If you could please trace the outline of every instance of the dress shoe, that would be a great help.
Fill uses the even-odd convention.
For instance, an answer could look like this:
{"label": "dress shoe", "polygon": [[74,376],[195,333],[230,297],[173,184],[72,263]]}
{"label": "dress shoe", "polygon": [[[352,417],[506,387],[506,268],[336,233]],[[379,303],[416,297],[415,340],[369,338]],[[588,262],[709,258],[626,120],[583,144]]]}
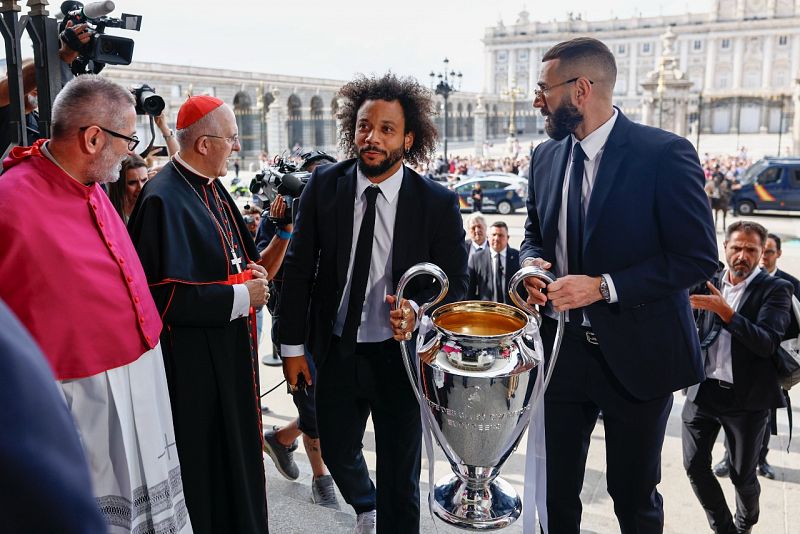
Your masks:
{"label": "dress shoe", "polygon": [[714,475],[720,478],[726,477],[729,475],[729,471],[730,467],[728,461],[723,460],[713,466],[713,471]]}
{"label": "dress shoe", "polygon": [[773,480],[775,479],[775,473],[772,467],[765,461],[758,464],[758,474],[768,479]]}
{"label": "dress shoe", "polygon": [[357,520],[354,534],[375,534],[376,530],[376,510],[371,510],[371,511],[359,513],[357,516]]}

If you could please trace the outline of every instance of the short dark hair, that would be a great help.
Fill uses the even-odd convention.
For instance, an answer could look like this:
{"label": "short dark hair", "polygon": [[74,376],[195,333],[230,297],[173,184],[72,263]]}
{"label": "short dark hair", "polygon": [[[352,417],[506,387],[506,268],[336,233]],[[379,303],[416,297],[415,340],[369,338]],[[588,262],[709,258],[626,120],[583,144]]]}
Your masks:
{"label": "short dark hair", "polygon": [[508,233],[508,225],[503,221],[496,221],[491,224],[491,227],[502,228],[506,230],[506,233]]}
{"label": "short dark hair", "polygon": [[781,249],[781,238],[775,234],[771,233],[767,233],[767,239],[771,239],[775,240],[776,248],[779,252]]}
{"label": "short dark hair", "polygon": [[759,236],[762,246],[766,244],[768,233],[764,226],[754,221],[737,221],[728,226],[726,230],[726,241],[729,240],[734,232],[753,233]]}
{"label": "short dark hair", "polygon": [[618,73],[614,56],[607,46],[602,42],[596,39],[588,37],[579,37],[559,43],[550,48],[542,57],[542,62],[558,59],[560,60],[560,67],[564,65],[568,66],[578,62],[587,61],[599,66],[609,75],[612,86]]}
{"label": "short dark hair", "polygon": [[412,165],[418,165],[426,162],[435,151],[438,134],[432,118],[435,112],[435,105],[430,91],[411,77],[400,78],[390,72],[379,78],[361,75],[341,88],[338,95],[346,100],[338,112],[337,118],[341,121],[340,148],[351,157],[356,157],[355,139],[356,121],[358,111],[366,100],[398,101],[403,110],[405,125],[405,133],[414,133],[414,142],[405,155],[405,160]]}

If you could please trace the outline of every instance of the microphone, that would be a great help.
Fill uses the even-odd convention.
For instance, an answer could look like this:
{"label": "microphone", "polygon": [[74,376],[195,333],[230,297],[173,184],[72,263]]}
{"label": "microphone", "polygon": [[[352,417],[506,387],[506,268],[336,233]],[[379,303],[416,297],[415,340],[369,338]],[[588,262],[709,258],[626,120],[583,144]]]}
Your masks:
{"label": "microphone", "polygon": [[113,1],[109,0],[99,1],[90,3],[84,6],[83,10],[83,14],[86,18],[93,19],[108,15],[115,10],[115,5]]}
{"label": "microphone", "polygon": [[63,2],[61,6],[61,10],[64,15],[69,17],[73,17],[80,20],[93,19],[105,16],[111,13],[115,8],[114,1],[108,0],[94,2],[84,5],[77,1],[72,0]]}

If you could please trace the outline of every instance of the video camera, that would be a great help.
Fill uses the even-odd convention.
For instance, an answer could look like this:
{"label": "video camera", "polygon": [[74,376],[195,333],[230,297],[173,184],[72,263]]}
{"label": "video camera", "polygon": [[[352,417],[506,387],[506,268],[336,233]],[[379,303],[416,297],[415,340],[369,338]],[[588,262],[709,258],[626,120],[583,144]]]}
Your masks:
{"label": "video camera", "polygon": [[[276,157],[270,167],[255,175],[250,184],[249,189],[253,196],[252,201],[255,206],[265,211],[269,219],[278,226],[282,226],[292,223],[295,218],[300,196],[311,175],[309,172],[299,171],[297,166],[281,157]],[[279,195],[283,197],[286,204],[290,208],[281,219],[268,215],[271,204]]]}
{"label": "video camera", "polygon": [[[71,69],[75,76],[89,73],[98,74],[106,64],[121,65],[129,65],[132,61],[134,41],[128,38],[104,34],[106,27],[140,31],[142,16],[123,13],[120,20],[106,16],[115,9],[114,1],[108,0],[90,3],[86,5],[78,1],[70,0],[61,3],[61,11],[64,17],[59,27],[60,35],[70,48],[78,52],[79,56],[72,62]],[[82,44],[75,33],[65,25],[70,21],[75,25],[85,23],[89,25],[93,33],[88,43]]]}

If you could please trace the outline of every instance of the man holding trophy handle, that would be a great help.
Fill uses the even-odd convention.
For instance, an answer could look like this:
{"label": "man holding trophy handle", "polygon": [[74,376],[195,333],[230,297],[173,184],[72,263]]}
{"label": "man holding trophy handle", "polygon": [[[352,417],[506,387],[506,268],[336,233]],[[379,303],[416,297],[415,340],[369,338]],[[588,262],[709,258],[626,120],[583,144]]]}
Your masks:
{"label": "man holding trophy handle", "polygon": [[[317,366],[316,392],[318,428],[323,458],[344,498],[357,512],[356,533],[375,532],[387,533],[419,532],[419,487],[421,440],[420,409],[402,365],[399,340],[409,340],[416,323],[416,304],[429,301],[437,289],[427,278],[408,290],[409,300],[390,313],[399,279],[408,268],[420,262],[434,262],[446,272],[450,282],[449,300],[463,299],[468,281],[464,229],[455,193],[419,175],[403,164],[424,161],[435,147],[436,129],[431,119],[435,108],[429,91],[415,81],[388,74],[382,77],[358,77],[340,90],[341,146],[353,159],[315,169],[301,197],[294,230],[285,261],[284,296],[280,304],[281,327],[280,338],[285,377],[290,387],[298,387],[299,376],[310,377],[303,353],[309,350]],[[366,420],[371,413],[374,425],[379,489],[377,493],[361,451]]]}
{"label": "man holding trophy handle", "polygon": [[561,353],[545,398],[545,423],[547,458],[547,506],[549,533],[579,533],[581,510],[580,495],[590,438],[599,410],[603,410],[607,453],[608,485],[622,533],[659,533],[663,531],[663,501],[656,488],[660,480],[660,455],[673,392],[703,380],[703,365],[687,289],[710,278],[717,268],[716,240],[709,207],[703,189],[704,178],[695,149],[685,138],[631,122],[611,103],[616,76],[616,61],[606,45],[592,38],[578,38],[555,45],[545,54],[533,105],[545,116],[545,130],[552,139],[535,148],[529,175],[528,217],[520,257],[523,266],[534,265],[554,272],[558,278],[542,293],[543,283],[533,277],[525,280],[529,303],[546,307],[542,327],[545,348],[555,336],[555,312],[569,312]]}

